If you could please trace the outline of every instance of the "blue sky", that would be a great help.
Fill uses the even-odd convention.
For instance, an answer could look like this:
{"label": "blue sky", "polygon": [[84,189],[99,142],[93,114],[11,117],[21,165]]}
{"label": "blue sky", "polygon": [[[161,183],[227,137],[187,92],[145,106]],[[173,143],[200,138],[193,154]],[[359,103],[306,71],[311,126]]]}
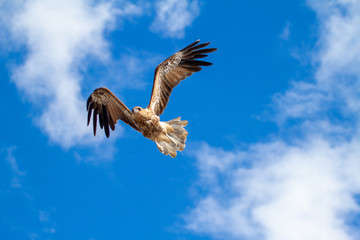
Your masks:
{"label": "blue sky", "polygon": [[[0,127],[3,136],[0,141],[0,235],[5,239],[79,239],[90,240],[113,239],[170,239],[185,240],[230,239],[303,240],[312,239],[345,240],[359,239],[360,147],[359,129],[360,97],[360,4],[359,0],[232,1],[170,0],[148,1],[91,1],[9,0],[0,3],[0,91],[2,96]],[[90,127],[86,126],[85,100],[96,87],[106,86],[130,107],[147,106],[150,96],[154,70],[161,61],[197,39],[211,42],[211,46],[219,49],[207,58],[213,65],[190,77],[175,88],[161,120],[167,121],[179,116],[189,121],[187,147],[174,159],[162,155],[154,143],[121,122],[109,140],[102,133],[94,138]]]}

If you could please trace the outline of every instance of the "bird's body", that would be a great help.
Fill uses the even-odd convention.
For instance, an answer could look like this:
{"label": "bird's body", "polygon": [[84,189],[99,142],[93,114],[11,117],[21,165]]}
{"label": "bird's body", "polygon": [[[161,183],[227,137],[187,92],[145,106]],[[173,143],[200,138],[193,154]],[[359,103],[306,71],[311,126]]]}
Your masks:
{"label": "bird's body", "polygon": [[165,127],[161,125],[160,118],[157,116],[150,110],[146,108],[144,109],[140,108],[142,109],[137,112],[135,114],[133,109],[134,122],[138,125],[140,130],[144,137],[146,137],[152,140],[158,135],[162,132],[166,130],[166,128]]}
{"label": "bird's body", "polygon": [[206,66],[211,65],[211,63],[195,60],[201,58],[208,56],[202,53],[207,53],[217,50],[213,48],[197,50],[208,45],[210,43],[198,44],[198,40],[170,57],[164,61],[156,68],[152,93],[149,105],[144,109],[140,107],[134,107],[131,112],[111,91],[104,87],[96,89],[90,96],[87,101],[88,117],[88,125],[90,121],[92,110],[94,110],[93,121],[94,135],[96,135],[97,115],[99,115],[100,128],[104,128],[106,136],[109,137],[110,133],[109,127],[115,131],[115,125],[118,119],[120,119],[135,129],[143,134],[143,136],[152,140],[156,143],[159,150],[166,155],[174,157],[177,155],[176,151],[182,151],[185,147],[186,138],[189,133],[183,128],[187,125],[187,121],[182,121],[179,117],[169,121],[165,122],[160,121],[160,116],[166,107],[168,101],[173,88],[181,81],[193,73],[201,70],[201,66]]}

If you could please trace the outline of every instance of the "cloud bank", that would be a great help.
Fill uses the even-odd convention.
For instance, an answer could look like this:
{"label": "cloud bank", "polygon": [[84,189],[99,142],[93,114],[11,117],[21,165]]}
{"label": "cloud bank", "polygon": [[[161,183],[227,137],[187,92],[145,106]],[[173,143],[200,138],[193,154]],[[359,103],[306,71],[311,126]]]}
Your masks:
{"label": "cloud bank", "polygon": [[[313,82],[296,82],[286,93],[274,95],[273,105],[276,112],[276,120],[286,134],[286,139],[279,136],[268,142],[254,144],[243,150],[226,151],[203,144],[194,154],[199,172],[199,185],[202,191],[194,208],[188,212],[184,218],[186,222],[186,228],[194,232],[208,235],[221,239],[233,239],[304,240],[317,239],[340,240],[352,240],[359,239],[360,235],[355,223],[360,215],[360,204],[356,197],[360,194],[360,153],[359,122],[360,46],[360,2],[337,0],[332,1],[312,0],[307,3],[317,13],[319,36],[317,47],[313,53],[315,73]],[[296,125],[291,123],[291,119],[296,119]]]}
{"label": "cloud bank", "polygon": [[22,94],[40,110],[40,116],[36,117],[36,123],[52,141],[64,147],[70,147],[77,143],[90,139],[90,132],[84,123],[85,116],[84,105],[84,100],[81,96],[81,86],[82,78],[78,71],[80,67],[85,67],[86,63],[82,60],[90,55],[104,61],[109,58],[107,43],[103,37],[103,32],[109,28],[115,16],[109,4],[90,5],[87,1],[82,0],[70,1],[45,1],[34,0],[24,2],[21,8],[17,9],[13,16],[11,30],[15,39],[26,46],[27,53],[24,63],[14,69],[12,79]]}

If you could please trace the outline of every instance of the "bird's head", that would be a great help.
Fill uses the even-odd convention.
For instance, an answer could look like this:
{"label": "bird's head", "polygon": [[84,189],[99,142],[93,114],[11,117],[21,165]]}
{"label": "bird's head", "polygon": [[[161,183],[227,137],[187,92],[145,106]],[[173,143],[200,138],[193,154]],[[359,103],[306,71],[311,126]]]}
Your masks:
{"label": "bird's head", "polygon": [[144,109],[140,107],[135,107],[132,109],[132,113],[136,114],[142,111]]}

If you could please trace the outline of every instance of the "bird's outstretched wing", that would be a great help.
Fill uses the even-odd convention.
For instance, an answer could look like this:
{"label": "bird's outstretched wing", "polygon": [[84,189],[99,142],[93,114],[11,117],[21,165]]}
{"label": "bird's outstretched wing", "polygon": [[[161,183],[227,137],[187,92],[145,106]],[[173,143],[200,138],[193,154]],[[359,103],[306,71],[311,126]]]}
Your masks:
{"label": "bird's outstretched wing", "polygon": [[200,49],[209,45],[210,43],[206,43],[198,44],[200,40],[198,40],[176,53],[164,61],[156,67],[152,92],[150,102],[147,108],[152,110],[158,116],[162,114],[167,105],[171,93],[173,88],[179,84],[182,80],[196,72],[200,71],[202,68],[199,66],[208,66],[213,64],[211,63],[197,60],[197,59],[207,57],[205,53],[209,53],[218,50],[215,48]]}
{"label": "bird's outstretched wing", "polygon": [[116,122],[120,119],[138,131],[139,130],[136,124],[133,120],[132,113],[111,91],[106,88],[98,88],[91,94],[87,101],[88,121],[88,126],[90,121],[92,110],[94,110],[93,119],[93,124],[94,136],[96,135],[97,119],[97,115],[99,115],[99,121],[101,129],[104,128],[106,136],[108,138],[110,134],[109,127],[114,131]]}

